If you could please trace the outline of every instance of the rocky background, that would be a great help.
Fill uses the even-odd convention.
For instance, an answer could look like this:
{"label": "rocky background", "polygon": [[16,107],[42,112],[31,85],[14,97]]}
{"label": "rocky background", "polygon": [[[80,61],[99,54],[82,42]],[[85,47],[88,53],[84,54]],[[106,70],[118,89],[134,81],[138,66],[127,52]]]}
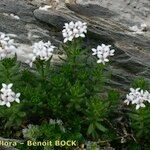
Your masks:
{"label": "rocky background", "polygon": [[[62,36],[61,31],[65,22],[73,21],[78,20],[84,21],[88,23],[88,37],[86,41],[90,48],[95,47],[99,44],[103,43],[106,44],[111,44],[116,50],[115,56],[112,58],[112,62],[109,68],[112,73],[112,79],[108,83],[108,85],[121,90],[124,91],[128,90],[133,79],[138,76],[143,76],[150,82],[150,0],[59,0],[59,3],[53,1],[56,0],[0,0],[0,32],[3,32],[9,34],[9,36],[15,39],[19,48],[18,53],[20,60],[24,61],[28,56],[27,54],[31,51],[31,47],[32,43],[42,40],[46,41],[49,40],[57,46],[60,44],[63,39]],[[128,28],[134,25],[139,25],[143,23],[147,24],[147,30],[141,34],[136,34]],[[37,9],[40,7],[45,5],[52,5],[52,8],[47,11]],[[17,19],[9,15],[12,13],[20,17],[20,19]],[[54,61],[58,61],[58,54],[57,51],[54,57]],[[89,50],[89,55],[91,52]]]}
{"label": "rocky background", "polygon": [[[15,39],[19,48],[18,53],[20,60],[24,61],[29,56],[27,55],[31,50],[31,44],[40,40],[49,40],[57,46],[60,44],[63,39],[62,36],[61,31],[65,22],[79,20],[87,22],[89,30],[88,34],[88,38],[86,40],[90,48],[95,47],[99,44],[103,43],[107,44],[111,44],[116,50],[116,54],[112,59],[112,63],[109,69],[111,69],[112,73],[112,80],[108,83],[117,88],[124,90],[128,89],[131,82],[136,76],[143,76],[149,80],[150,74],[150,28],[149,30],[150,22],[150,0],[82,0],[64,0],[66,1],[60,0],[58,4],[55,0],[0,0],[0,32],[6,33],[10,36]],[[143,23],[147,24],[147,31],[142,34],[136,34],[128,28],[134,25],[139,25]],[[52,5],[52,8],[47,11],[37,9],[40,7],[45,5]],[[20,17],[20,19],[16,19],[9,15],[12,13]],[[58,61],[58,54],[56,53],[54,57],[54,61]]]}

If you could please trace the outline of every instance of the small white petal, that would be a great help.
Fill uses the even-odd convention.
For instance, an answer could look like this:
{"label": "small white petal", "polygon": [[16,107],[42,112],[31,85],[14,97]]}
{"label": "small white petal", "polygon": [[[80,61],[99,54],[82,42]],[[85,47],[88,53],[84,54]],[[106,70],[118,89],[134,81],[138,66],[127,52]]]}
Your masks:
{"label": "small white petal", "polygon": [[5,101],[0,101],[0,105],[2,106],[6,104]]}
{"label": "small white petal", "polygon": [[5,89],[6,88],[6,84],[2,83],[2,85]]}
{"label": "small white petal", "polygon": [[136,105],[136,109],[137,111],[140,107],[140,105]]}
{"label": "small white petal", "polygon": [[9,85],[8,83],[8,88],[10,88],[14,85],[11,83]]}
{"label": "small white petal", "polygon": [[102,63],[102,60],[100,59],[96,61],[98,62],[96,63]]}
{"label": "small white petal", "polygon": [[18,103],[20,103],[20,99],[18,98],[14,100]]}
{"label": "small white petal", "polygon": [[16,97],[20,97],[20,95],[22,94],[18,93],[17,92]]}
{"label": "small white petal", "polygon": [[64,40],[64,42],[65,44],[68,40],[66,37]]}
{"label": "small white petal", "polygon": [[141,103],[140,107],[141,106],[142,107],[146,107],[145,104]]}
{"label": "small white petal", "polygon": [[12,106],[11,105],[10,102],[7,102],[6,105],[8,107]]}
{"label": "small white petal", "polygon": [[109,62],[109,59],[105,58],[107,59],[104,59],[105,62]]}

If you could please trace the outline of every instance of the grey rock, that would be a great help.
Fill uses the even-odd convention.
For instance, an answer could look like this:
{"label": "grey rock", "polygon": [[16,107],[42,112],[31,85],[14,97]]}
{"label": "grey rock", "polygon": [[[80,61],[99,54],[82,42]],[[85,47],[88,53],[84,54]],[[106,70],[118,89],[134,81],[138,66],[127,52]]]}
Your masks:
{"label": "grey rock", "polygon": [[[117,0],[112,3],[107,1],[99,0],[95,0],[95,4],[89,0],[83,2],[82,0],[79,1],[77,0],[77,4],[68,4],[65,6],[61,0],[61,5],[58,10],[54,10],[44,11],[37,9],[41,4],[41,1],[35,0],[33,4],[28,0],[0,0],[0,31],[2,32],[14,34],[15,41],[18,42],[18,46],[20,47],[20,53],[19,57],[23,60],[22,57],[27,57],[27,54],[31,52],[31,44],[36,41],[42,40],[46,41],[49,40],[53,42],[56,46],[60,44],[63,39],[62,36],[61,31],[65,22],[80,20],[88,23],[88,33],[87,38],[84,43],[91,48],[96,46],[101,43],[110,44],[116,49],[115,56],[111,58],[112,62],[110,67],[113,75],[109,85],[115,88],[119,87],[124,90],[128,89],[130,84],[135,77],[139,76],[143,76],[149,80],[150,64],[150,48],[149,31],[144,33],[143,35],[134,35],[129,29],[128,25],[136,23],[135,20],[130,18],[131,11],[134,6],[132,1],[123,2],[124,6],[122,9],[118,3],[117,5]],[[146,12],[147,4],[146,0],[144,2],[136,5],[136,7],[139,11],[134,10],[134,15],[139,17],[138,23],[140,23],[140,19],[146,20],[149,18],[143,15],[142,12],[143,8]],[[9,17],[4,15],[3,13],[13,13],[19,16],[21,20],[15,20]],[[123,15],[127,11],[128,16],[124,18]],[[123,8],[129,5],[131,5],[128,8]]]}
{"label": "grey rock", "polygon": [[[102,7],[98,5],[89,4],[87,5],[78,5],[80,4],[70,5],[68,3],[67,7],[68,5],[68,8],[72,10],[73,7],[73,11],[81,15],[82,15],[90,17],[98,17],[100,16],[105,18],[109,18],[116,15],[115,14],[115,13],[111,11],[106,8]],[[80,9],[77,8],[81,7],[80,8]]]}
{"label": "grey rock", "polygon": [[[61,31],[62,29],[63,24],[72,20],[74,21],[79,20],[84,21],[88,23],[88,30],[89,28],[88,35],[87,44],[90,46],[95,46],[102,43],[109,44],[113,45],[113,46],[116,50],[115,56],[112,59],[112,65],[113,67],[118,69],[119,70],[124,70],[124,74],[119,74],[119,71],[117,71],[118,74],[115,73],[115,78],[114,76],[115,81],[112,83],[116,85],[116,87],[122,83],[122,89],[126,85],[130,86],[130,82],[125,81],[127,80],[132,81],[134,77],[138,76],[143,75],[147,78],[149,78],[148,76],[148,72],[150,72],[150,47],[149,49],[150,42],[149,38],[145,35],[133,35],[131,31],[122,23],[119,23],[111,18],[106,18],[106,16],[100,11],[95,11],[93,10],[97,10],[102,8],[97,5],[71,5],[67,4],[67,7],[72,10],[69,11],[67,8],[57,11],[50,10],[48,11],[35,10],[34,13],[35,17],[43,22],[47,23],[57,28]],[[98,15],[91,15],[89,14],[94,11]],[[109,14],[113,13],[111,11],[107,10]],[[145,74],[142,73],[144,72]]]}
{"label": "grey rock", "polygon": [[61,15],[61,12],[50,11],[46,11],[37,9],[37,10],[34,11],[34,16],[39,20],[48,24],[53,25],[51,26],[55,27],[59,29],[62,29],[64,25],[64,23],[69,21],[69,17],[68,19],[67,16],[65,17]]}
{"label": "grey rock", "polygon": [[90,4],[96,4],[104,8],[106,8],[115,13],[119,15],[115,16],[112,17],[117,21],[120,21],[126,24],[132,24],[143,23],[143,22],[150,26],[150,1],[148,0],[76,0],[76,3],[79,4],[85,5]]}
{"label": "grey rock", "polygon": [[[32,5],[29,2],[28,4],[28,0],[4,0],[0,1],[0,32],[3,32],[7,34],[12,38],[14,39],[17,44],[18,50],[19,60],[25,61],[27,59],[28,55],[32,50],[31,45],[33,44],[31,43],[37,42],[41,40],[46,41],[50,40],[53,44],[57,46],[60,42],[59,38],[57,39],[54,37],[57,36],[57,32],[53,31],[53,27],[52,29],[49,25],[41,23],[42,22],[37,21],[33,14],[33,11],[38,8],[37,7]],[[19,16],[21,20],[17,20],[9,16],[12,13]]]}

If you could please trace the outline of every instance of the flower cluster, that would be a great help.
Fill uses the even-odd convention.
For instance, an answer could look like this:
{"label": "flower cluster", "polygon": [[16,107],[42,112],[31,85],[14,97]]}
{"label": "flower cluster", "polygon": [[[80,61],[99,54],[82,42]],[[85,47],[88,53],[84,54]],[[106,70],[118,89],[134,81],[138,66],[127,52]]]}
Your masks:
{"label": "flower cluster", "polygon": [[97,63],[101,63],[105,65],[105,62],[109,62],[109,61],[108,57],[111,56],[113,56],[115,51],[113,48],[112,50],[110,49],[111,45],[109,45],[101,44],[101,46],[99,45],[98,44],[97,48],[92,48],[93,54],[91,55],[97,55],[98,58]]}
{"label": "flower cluster", "polygon": [[32,47],[33,47],[33,51],[30,55],[29,53],[29,60],[26,61],[26,64],[27,62],[30,66],[31,68],[33,64],[33,63],[36,59],[37,58],[41,58],[39,59],[47,61],[53,54],[53,53],[55,46],[52,45],[50,41],[49,41],[45,43],[42,41],[37,42],[39,43],[34,43]]}
{"label": "flower cluster", "polygon": [[8,84],[8,85],[3,83],[2,86],[0,98],[0,105],[7,105],[5,106],[9,107],[12,105],[9,103],[16,101],[18,103],[20,103],[20,98],[19,100],[20,94],[21,93],[14,93],[11,88],[12,88],[13,84],[12,83]]}
{"label": "flower cluster", "polygon": [[15,54],[16,50],[15,43],[14,45],[14,41],[12,38],[11,40],[9,36],[5,36],[7,35],[3,33],[0,33],[0,60],[5,59],[3,58],[8,57]]}
{"label": "flower cluster", "polygon": [[143,23],[144,24],[139,25],[141,26],[139,27],[136,25],[129,28],[131,30],[136,34],[142,34],[144,33],[142,32],[147,30],[147,25]]}
{"label": "flower cluster", "polygon": [[146,101],[150,103],[150,94],[146,89],[145,91],[139,88],[133,89],[134,88],[130,88],[130,93],[126,95],[126,100],[123,102],[126,103],[128,106],[131,102],[131,104],[136,104],[136,109],[139,109],[141,107],[145,107],[144,101],[145,103]]}
{"label": "flower cluster", "polygon": [[71,21],[70,23],[65,23],[65,24],[64,28],[62,32],[64,39],[64,43],[68,42],[66,41],[71,41],[75,38],[81,37],[83,38],[85,37],[85,33],[87,33],[87,24],[85,23],[83,23],[80,21],[75,22],[75,23]]}

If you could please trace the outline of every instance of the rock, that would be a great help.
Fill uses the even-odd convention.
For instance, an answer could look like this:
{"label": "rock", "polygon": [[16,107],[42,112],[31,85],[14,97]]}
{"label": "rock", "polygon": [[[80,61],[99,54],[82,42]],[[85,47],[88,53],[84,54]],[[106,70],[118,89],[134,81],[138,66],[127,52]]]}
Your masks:
{"label": "rock", "polygon": [[[135,20],[130,18],[130,15],[126,18],[122,20],[122,14],[127,10],[129,15],[130,11],[133,6],[133,2],[130,0],[130,7],[126,9],[124,7],[121,11],[120,4],[114,6],[117,2],[117,0],[109,5],[109,1],[97,0],[93,1],[92,3],[88,0],[87,1],[77,0],[70,4],[69,3],[65,6],[62,0],[60,0],[60,5],[58,10],[41,11],[37,8],[41,5],[41,1],[35,0],[31,2],[32,1],[26,0],[0,0],[0,31],[11,34],[17,43],[20,50],[18,52],[20,60],[24,60],[27,59],[28,55],[32,50],[31,48],[31,44],[40,40],[44,40],[45,41],[50,40],[54,45],[59,46],[59,45],[63,39],[61,31],[65,22],[80,20],[88,23],[88,34],[84,44],[89,45],[90,48],[95,47],[99,44],[103,43],[112,45],[112,47],[116,49],[115,56],[111,59],[112,61],[110,67],[112,74],[112,78],[108,83],[110,86],[124,90],[128,89],[130,84],[134,78],[139,76],[143,76],[149,81],[150,72],[150,50],[149,31],[144,33],[143,35],[136,35],[132,33],[129,29],[129,24],[134,24]],[[13,13],[19,16],[21,20],[15,20],[9,17],[4,15],[3,13]],[[134,11],[134,14],[146,21],[140,10],[138,16],[138,12]],[[146,9],[147,6],[141,3],[136,5],[140,8]],[[126,8],[127,2],[124,1],[123,3]],[[54,58],[58,61],[57,53]],[[148,2],[145,0],[145,4]]]}
{"label": "rock", "polygon": [[[60,41],[60,40],[55,38],[55,36],[58,34],[46,24],[43,25],[43,23],[37,21],[34,16],[33,13],[34,10],[38,8],[37,7],[29,4],[24,0],[3,0],[1,1],[0,2],[0,32],[3,32],[7,34],[12,38],[15,39],[16,44],[17,42],[18,52],[18,56],[19,60],[25,61],[27,59],[28,55],[32,50],[31,45],[32,47],[32,43],[37,42],[41,40],[47,41],[50,40],[55,46],[59,45]],[[11,13],[18,15],[20,18],[20,20],[13,19],[13,18],[8,15]],[[54,59],[56,58],[58,57],[54,57]]]}
{"label": "rock", "polygon": [[115,13],[119,15],[115,16],[113,16],[113,19],[117,20],[115,21],[123,22],[125,24],[129,25],[134,24],[140,23],[138,24],[145,23],[150,26],[150,9],[150,4],[149,0],[140,0],[136,1],[130,0],[116,0],[112,1],[108,0],[76,0],[76,3],[79,4],[85,5],[90,4],[96,4],[104,8],[106,8]]}
{"label": "rock", "polygon": [[[88,23],[88,30],[89,28],[88,35],[87,44],[90,46],[95,46],[101,43],[109,44],[113,45],[113,46],[116,50],[115,56],[112,59],[112,72],[114,72],[113,69],[118,72],[113,75],[115,80],[113,84],[117,85],[116,86],[116,87],[122,83],[122,89],[126,85],[130,86],[129,85],[132,79],[137,76],[143,74],[144,71],[144,75],[147,79],[148,75],[148,72],[150,72],[150,46],[149,48],[150,43],[149,39],[146,34],[140,35],[133,35],[131,31],[127,28],[127,26],[112,19],[112,16],[116,15],[116,13],[112,14],[112,12],[107,9],[102,9],[106,12],[104,14],[103,11],[99,11],[97,10],[101,10],[101,7],[97,5],[81,5],[67,4],[67,7],[72,10],[64,9],[57,11],[50,10],[48,11],[44,11],[36,10],[35,9],[34,14],[37,19],[42,21],[53,26],[61,31],[63,26],[65,22],[74,21],[80,20]],[[123,74],[119,74],[120,70],[122,70],[125,72]],[[145,70],[148,70],[146,73]],[[129,80],[130,82],[126,81]]]}
{"label": "rock", "polygon": [[[90,5],[86,5],[72,4],[74,5],[67,4],[68,8],[81,15],[86,16],[90,18],[91,17],[98,17],[100,16],[104,18],[108,18],[107,19],[113,16],[115,16],[115,13],[114,13],[106,8],[102,7],[98,5],[88,4]],[[77,8],[81,7],[80,8],[80,9]]]}
{"label": "rock", "polygon": [[39,20],[48,24],[53,25],[51,26],[55,27],[59,29],[62,29],[64,25],[64,22],[68,22],[70,20],[66,17],[68,16],[64,17],[61,15],[61,12],[50,11],[46,11],[37,9],[37,10],[34,11],[34,16]]}

